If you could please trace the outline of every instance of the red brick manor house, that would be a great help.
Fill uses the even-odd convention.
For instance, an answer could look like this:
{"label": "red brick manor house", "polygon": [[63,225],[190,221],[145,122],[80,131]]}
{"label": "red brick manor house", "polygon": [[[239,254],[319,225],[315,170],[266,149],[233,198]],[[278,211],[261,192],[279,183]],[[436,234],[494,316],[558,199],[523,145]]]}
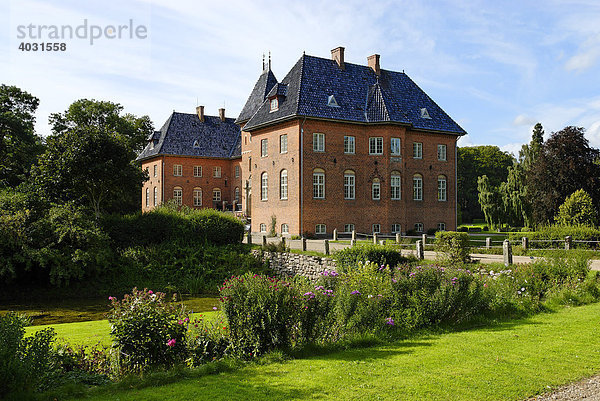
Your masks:
{"label": "red brick manor house", "polygon": [[169,199],[193,207],[208,207],[242,211],[251,217],[253,232],[269,230],[274,219],[278,234],[329,234],[336,228],[338,232],[393,233],[411,230],[422,232],[432,228],[443,230],[456,229],[456,141],[465,131],[455,122],[404,73],[381,69],[379,54],[368,57],[366,66],[344,62],[344,47],[332,50],[332,59],[303,55],[282,80],[278,82],[267,63],[237,119],[225,118],[225,109],[220,109],[219,117],[205,116],[201,106],[195,114],[173,113],[161,129],[152,136],[138,159],[151,175],[142,190],[142,210],[148,210]]}

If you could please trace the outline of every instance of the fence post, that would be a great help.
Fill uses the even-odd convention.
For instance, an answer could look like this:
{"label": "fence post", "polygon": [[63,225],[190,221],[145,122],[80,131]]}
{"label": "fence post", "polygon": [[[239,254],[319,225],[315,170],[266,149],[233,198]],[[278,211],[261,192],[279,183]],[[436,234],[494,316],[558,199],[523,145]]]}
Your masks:
{"label": "fence post", "polygon": [[512,265],[513,261],[512,248],[509,240],[504,240],[503,243],[503,257],[504,265],[507,266]]}
{"label": "fence post", "polygon": [[262,246],[266,246],[267,244],[267,239],[266,235],[262,235]]}
{"label": "fence post", "polygon": [[421,240],[417,240],[416,243],[416,248],[417,258],[422,260],[424,259],[424,255],[423,244]]}
{"label": "fence post", "polygon": [[373,244],[375,244],[376,246],[377,242],[377,233],[373,233]]}
{"label": "fence post", "polygon": [[380,240],[379,243],[381,245],[385,245],[386,244],[386,240]]}
{"label": "fence post", "polygon": [[251,231],[248,231],[247,236],[247,244],[252,244],[252,235]]}
{"label": "fence post", "polygon": [[522,247],[524,251],[527,251],[528,249],[528,245],[529,241],[528,237],[522,237]]}
{"label": "fence post", "polygon": [[422,234],[422,243],[424,247],[427,243],[427,234]]}
{"label": "fence post", "polygon": [[356,245],[356,241],[355,239],[351,239],[350,244],[351,247],[354,247]]}
{"label": "fence post", "polygon": [[301,239],[302,251],[306,251],[306,238],[304,237]]}
{"label": "fence post", "polygon": [[333,241],[337,241],[338,239],[338,233],[337,228],[333,230]]}
{"label": "fence post", "polygon": [[492,238],[490,237],[486,237],[485,241],[486,243],[486,249],[490,249],[492,245]]}
{"label": "fence post", "polygon": [[396,243],[399,244],[401,243],[401,235],[400,233],[396,233]]}
{"label": "fence post", "polygon": [[572,237],[570,236],[566,236],[565,239],[565,250],[571,250],[572,248]]}
{"label": "fence post", "polygon": [[327,239],[324,240],[324,245],[325,255],[330,255],[329,240]]}
{"label": "fence post", "polygon": [[351,239],[352,241],[356,241],[356,231],[354,230],[352,230]]}

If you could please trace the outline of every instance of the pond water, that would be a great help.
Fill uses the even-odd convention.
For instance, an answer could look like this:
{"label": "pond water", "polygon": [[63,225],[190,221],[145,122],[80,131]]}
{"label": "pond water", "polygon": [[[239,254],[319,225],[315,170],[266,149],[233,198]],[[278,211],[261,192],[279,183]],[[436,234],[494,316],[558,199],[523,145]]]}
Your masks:
{"label": "pond water", "polygon": [[[36,301],[29,303],[0,303],[0,314],[4,314],[10,311],[14,311],[28,315],[32,320],[32,325],[41,325],[88,321],[106,319],[106,314],[109,310],[109,301],[104,298],[96,298],[92,299],[82,299],[40,302]],[[213,308],[219,306],[219,301],[217,297],[204,296],[183,296],[183,303],[190,312],[202,312],[213,311]]]}

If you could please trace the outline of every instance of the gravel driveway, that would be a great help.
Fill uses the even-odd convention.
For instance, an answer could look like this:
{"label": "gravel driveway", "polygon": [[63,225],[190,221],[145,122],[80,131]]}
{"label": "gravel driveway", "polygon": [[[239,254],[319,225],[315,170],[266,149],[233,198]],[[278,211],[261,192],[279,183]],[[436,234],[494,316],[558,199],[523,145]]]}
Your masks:
{"label": "gravel driveway", "polygon": [[528,399],[528,401],[549,401],[551,400],[556,401],[577,401],[581,400],[592,401],[600,401],[600,375],[598,375],[560,388],[552,392]]}

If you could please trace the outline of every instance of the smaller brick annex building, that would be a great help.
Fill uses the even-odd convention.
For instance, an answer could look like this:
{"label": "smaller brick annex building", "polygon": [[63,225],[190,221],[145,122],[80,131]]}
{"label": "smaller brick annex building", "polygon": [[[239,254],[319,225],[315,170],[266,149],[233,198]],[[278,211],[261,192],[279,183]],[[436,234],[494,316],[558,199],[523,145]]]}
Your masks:
{"label": "smaller brick annex building", "polygon": [[336,228],[338,232],[385,233],[456,229],[456,141],[466,132],[454,121],[404,73],[381,69],[379,55],[369,56],[365,66],[345,62],[343,46],[332,50],[332,59],[303,55],[282,80],[278,81],[267,63],[237,119],[226,119],[222,108],[219,117],[205,116],[201,105],[195,114],[173,113],[161,129],[152,136],[138,159],[149,172],[150,179],[142,189],[142,210],[146,211],[170,199],[189,206],[240,210],[252,218],[252,232],[266,232],[275,220],[275,231],[282,235],[306,233],[328,235]]}

